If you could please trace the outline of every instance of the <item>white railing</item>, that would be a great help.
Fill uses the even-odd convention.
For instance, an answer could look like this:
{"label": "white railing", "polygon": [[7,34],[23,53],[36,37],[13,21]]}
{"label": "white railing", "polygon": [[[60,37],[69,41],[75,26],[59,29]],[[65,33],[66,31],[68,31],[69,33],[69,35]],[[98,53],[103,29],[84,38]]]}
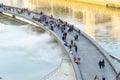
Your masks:
{"label": "white railing", "polygon": [[66,63],[67,61],[67,63],[72,61],[69,59],[64,59],[64,57],[61,61],[60,65],[54,70],[39,80],[46,80],[53,76],[55,73],[59,72],[59,69],[60,71],[62,67],[62,63]]}

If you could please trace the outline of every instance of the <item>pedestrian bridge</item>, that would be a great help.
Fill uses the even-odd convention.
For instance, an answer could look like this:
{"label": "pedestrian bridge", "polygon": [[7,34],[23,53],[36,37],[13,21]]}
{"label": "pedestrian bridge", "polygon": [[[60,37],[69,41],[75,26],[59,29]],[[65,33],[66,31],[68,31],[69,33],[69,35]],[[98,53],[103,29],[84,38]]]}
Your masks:
{"label": "pedestrian bridge", "polygon": [[[26,20],[30,22],[28,23],[33,23],[39,27],[40,27],[46,31],[56,39],[64,49],[69,57],[71,62],[74,69],[74,73],[75,73],[76,80],[94,80],[94,79],[96,75],[98,76],[100,80],[104,77],[107,79],[105,80],[115,80],[116,78],[116,76],[119,71],[117,70],[116,69],[112,62],[110,57],[106,54],[106,50],[105,52],[103,48],[102,48],[90,37],[83,32],[81,30],[81,34],[78,33],[79,29],[73,27],[73,31],[69,33],[69,32],[66,31],[71,28],[70,27],[68,23],[65,27],[66,27],[65,31],[67,32],[66,42],[67,42],[69,46],[72,39],[77,46],[77,53],[74,49],[74,47],[71,48],[72,52],[72,54],[68,51],[70,51],[70,48],[64,45],[65,42],[62,39],[63,35],[62,30],[62,28],[55,25],[59,23],[58,19],[53,18],[52,16],[48,16],[42,13],[32,12],[34,11],[24,10],[19,8],[8,6],[3,5],[1,6],[0,7],[0,13],[8,15],[18,19],[22,18],[21,20],[25,19]],[[105,63],[105,67],[100,69],[99,66],[98,62],[103,59],[104,59]],[[76,64],[73,59],[75,57],[80,58],[80,64]],[[74,39],[75,34],[76,35],[78,35],[78,39],[76,42]],[[61,27],[64,23],[64,21],[61,20],[60,25]],[[43,79],[46,80],[48,79]]]}

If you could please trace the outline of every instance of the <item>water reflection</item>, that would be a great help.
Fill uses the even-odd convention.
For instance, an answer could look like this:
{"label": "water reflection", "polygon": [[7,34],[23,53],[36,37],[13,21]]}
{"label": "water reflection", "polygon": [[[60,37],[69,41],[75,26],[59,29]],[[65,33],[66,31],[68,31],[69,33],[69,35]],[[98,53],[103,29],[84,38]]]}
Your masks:
{"label": "water reflection", "polygon": [[[61,18],[67,21],[72,24],[73,24],[77,27],[83,30],[99,42],[108,52],[113,53],[113,55],[118,56],[120,57],[119,53],[120,49],[120,27],[119,29],[120,21],[120,10],[114,9],[110,9],[106,8],[103,6],[92,5],[83,3],[78,2],[80,1],[74,0],[5,0],[7,5],[12,5],[20,7],[27,7],[31,10],[37,11],[40,12],[42,11],[49,15],[53,15],[57,18]],[[23,6],[18,6],[21,5]],[[117,50],[116,48],[117,46]]]}

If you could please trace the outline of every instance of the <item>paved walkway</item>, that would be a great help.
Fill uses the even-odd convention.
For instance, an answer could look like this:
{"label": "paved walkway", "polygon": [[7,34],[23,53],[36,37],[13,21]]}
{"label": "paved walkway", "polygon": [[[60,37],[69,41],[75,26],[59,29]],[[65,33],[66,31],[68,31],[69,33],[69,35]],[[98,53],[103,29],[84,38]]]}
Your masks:
{"label": "paved walkway", "polygon": [[[81,72],[81,74],[83,78],[83,80],[94,80],[95,75],[98,75],[99,79],[99,80],[103,80],[100,78],[105,77],[106,79],[107,80],[115,80],[116,75],[114,71],[110,65],[104,57],[99,51],[100,50],[97,50],[95,46],[92,46],[94,45],[90,43],[86,38],[81,35],[77,38],[79,38],[79,41],[74,41],[76,44],[78,48],[77,54],[75,51],[73,46],[73,49],[72,47],[73,54],[69,54],[77,57],[80,57],[81,58],[80,63],[79,65],[78,63],[79,68]],[[40,24],[44,24],[47,25],[46,27],[52,30],[53,30],[54,33],[61,39],[62,39],[63,33],[61,31],[62,28],[59,29],[57,25],[56,27],[56,19],[54,19],[51,17],[47,16],[43,14],[40,14],[30,13],[30,16],[27,11],[24,12],[19,14],[20,15],[27,17],[30,19],[32,19],[34,15],[34,20],[38,21],[39,18],[40,20]],[[66,40],[68,43],[69,45],[70,43],[70,42],[73,38],[74,40],[74,36],[77,34],[78,36],[78,32],[77,32],[73,30],[74,31],[69,33],[66,31],[70,28],[68,26],[65,31],[67,32],[67,35]],[[99,67],[98,62],[101,60],[104,59],[105,61],[105,68],[101,69]],[[19,9],[18,11],[14,10],[14,12],[18,14],[19,13],[20,11]],[[48,21],[48,25],[45,23],[46,19]],[[11,10],[6,10],[8,11],[12,11],[13,13],[12,7]],[[68,49],[69,51],[69,47],[65,47]],[[61,25],[62,27],[62,24]]]}
{"label": "paved walkway", "polygon": [[[105,77],[106,79],[107,80],[115,80],[115,77],[116,75],[112,68],[106,60],[102,54],[101,56],[101,54],[96,48],[96,47],[91,44],[87,39],[82,36],[79,36],[79,41],[76,41],[76,43],[78,47],[78,52],[76,53],[75,51],[73,52],[74,56],[76,55],[78,55],[76,56],[81,58],[80,63],[81,64],[78,64],[79,67],[82,74],[83,80],[94,80],[95,75],[98,75],[100,78]],[[101,59],[102,60],[103,58],[105,61],[105,65],[104,69],[100,69],[98,63]],[[78,33],[74,31],[73,33],[69,34],[68,33],[67,40],[69,43],[72,38],[73,40],[73,35],[77,34]],[[61,37],[63,37],[59,34],[58,34],[60,38]],[[57,33],[59,32],[55,31]],[[102,80],[101,78],[100,80]]]}

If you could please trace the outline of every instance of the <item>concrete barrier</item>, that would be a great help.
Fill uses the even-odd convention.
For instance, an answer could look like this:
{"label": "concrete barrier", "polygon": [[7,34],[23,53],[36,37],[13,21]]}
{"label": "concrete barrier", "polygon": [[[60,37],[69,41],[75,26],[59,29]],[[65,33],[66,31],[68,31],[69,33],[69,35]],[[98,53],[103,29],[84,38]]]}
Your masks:
{"label": "concrete barrier", "polygon": [[85,33],[86,32],[81,31],[81,34],[91,43],[95,46],[106,59],[113,69],[116,74],[118,73],[117,69],[115,68],[114,64],[111,63],[112,61],[110,57],[104,49],[92,38]]}
{"label": "concrete barrier", "polygon": [[[81,35],[83,36],[91,43],[95,46],[106,59],[113,69],[116,74],[117,74],[119,73],[118,69],[115,68],[114,63],[111,62],[113,62],[110,57],[110,55],[108,55],[106,51],[97,43],[94,39],[85,33],[86,32],[81,31]],[[74,28],[75,32],[76,31],[80,30],[78,28]],[[118,59],[117,58],[117,60],[118,60]]]}
{"label": "concrete barrier", "polygon": [[115,56],[111,55],[108,55],[111,57],[116,60],[120,63],[120,59]]}

